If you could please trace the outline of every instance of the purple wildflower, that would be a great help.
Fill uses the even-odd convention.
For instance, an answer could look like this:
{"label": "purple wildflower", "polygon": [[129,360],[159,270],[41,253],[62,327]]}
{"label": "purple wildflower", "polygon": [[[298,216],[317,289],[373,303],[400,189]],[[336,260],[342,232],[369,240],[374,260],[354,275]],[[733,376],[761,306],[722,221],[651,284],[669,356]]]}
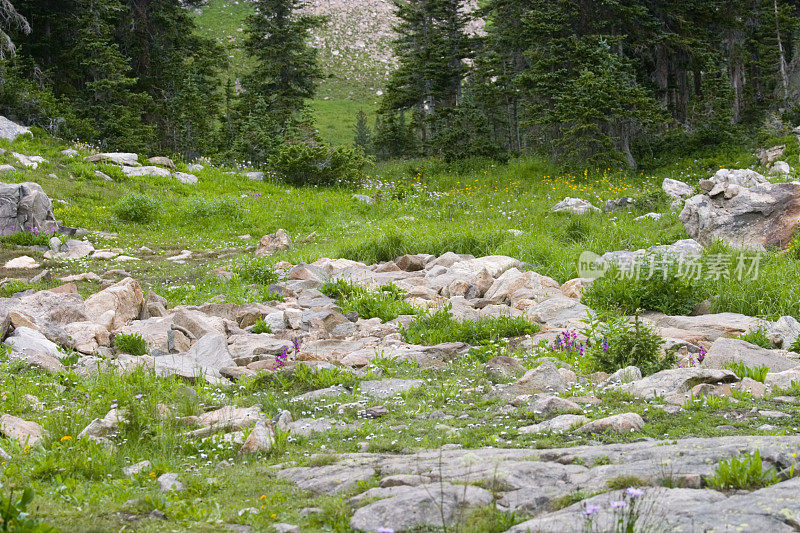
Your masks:
{"label": "purple wildflower", "polygon": [[626,502],[624,501],[614,501],[610,503],[610,507],[614,509],[620,509],[626,506]]}
{"label": "purple wildflower", "polygon": [[276,357],[276,367],[279,368],[286,366],[288,359],[288,352],[289,348],[287,346],[283,346],[281,353]]}
{"label": "purple wildflower", "polygon": [[392,528],[380,527],[377,529],[377,533],[394,533],[394,531]]}
{"label": "purple wildflower", "polygon": [[640,489],[632,487],[628,487],[630,488],[626,489],[626,493],[629,497],[633,498],[637,498],[643,496],[644,492]]}
{"label": "purple wildflower", "polygon": [[294,337],[292,340],[293,345],[295,353],[296,354],[300,353],[299,352],[300,347],[301,343],[300,339],[298,337]]}
{"label": "purple wildflower", "polygon": [[603,339],[603,346],[602,344],[603,352],[606,353],[608,351],[609,347],[609,345],[606,339]]}
{"label": "purple wildflower", "polygon": [[588,516],[592,516],[598,512],[602,508],[598,505],[592,504],[587,504],[583,512],[584,515],[588,517]]}
{"label": "purple wildflower", "polygon": [[143,398],[143,394],[138,394],[133,397],[138,400]]}
{"label": "purple wildflower", "polygon": [[700,363],[704,360],[707,354],[706,350],[702,347],[700,347],[700,350],[697,357],[697,362]]}

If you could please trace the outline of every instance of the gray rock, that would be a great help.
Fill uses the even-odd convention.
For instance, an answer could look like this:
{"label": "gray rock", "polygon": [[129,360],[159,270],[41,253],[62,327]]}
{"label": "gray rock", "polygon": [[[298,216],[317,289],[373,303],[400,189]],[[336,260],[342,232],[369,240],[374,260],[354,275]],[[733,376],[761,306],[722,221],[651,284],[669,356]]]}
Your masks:
{"label": "gray rock", "polygon": [[561,328],[565,328],[581,324],[583,320],[587,318],[587,312],[591,310],[578,300],[564,297],[555,297],[546,300],[534,306],[527,308],[526,313],[529,318],[535,321],[552,327]]}
{"label": "gray rock", "polygon": [[5,345],[10,346],[13,351],[21,353],[40,353],[58,359],[62,358],[65,354],[60,351],[58,346],[53,342],[47,339],[43,334],[36,330],[22,326],[15,329],[13,333],[5,340]]}
{"label": "gray rock", "polygon": [[195,175],[187,173],[181,172],[175,172],[172,176],[183,184],[194,184],[198,183],[198,179]]}
{"label": "gray rock", "polygon": [[178,473],[165,473],[158,477],[157,481],[159,482],[161,492],[180,492],[184,490],[184,486],[178,479]]}
{"label": "gray rock", "polygon": [[153,166],[141,166],[137,167],[127,166],[122,166],[122,172],[129,177],[143,177],[147,176],[164,177],[170,177],[171,173],[169,170],[161,167]]}
{"label": "gray rock", "polygon": [[527,409],[535,414],[547,416],[561,412],[582,412],[581,407],[576,403],[566,398],[545,394],[538,394],[527,404]]}
{"label": "gray rock", "polygon": [[767,366],[771,372],[780,372],[794,368],[800,364],[800,360],[797,359],[800,355],[781,350],[769,350],[739,339],[719,338],[712,345],[702,363],[703,368],[724,369],[726,364],[733,362],[742,363],[749,367]]}
{"label": "gray rock", "polygon": [[755,250],[763,250],[773,247],[785,248],[794,236],[800,217],[800,183],[781,183],[775,184],[765,183],[748,188],[729,187],[724,194],[712,195],[715,189],[708,194],[700,195],[690,198],[686,203],[680,218],[690,236],[703,244],[709,244],[717,239],[733,247]]}
{"label": "gray rock", "polygon": [[349,526],[358,531],[376,532],[379,528],[388,528],[397,532],[406,531],[418,526],[446,527],[453,523],[462,512],[470,507],[488,506],[494,501],[490,492],[477,487],[445,483],[423,485],[416,487],[397,487],[393,489],[377,489],[381,491],[394,491],[387,493],[388,497],[369,504],[356,510]]}
{"label": "gray rock", "polygon": [[101,153],[85,157],[86,162],[106,162],[116,164],[122,166],[131,166],[136,167],[141,165],[138,162],[138,155],[134,153]]}
{"label": "gray rock", "polygon": [[602,433],[606,432],[623,433],[635,432],[643,429],[645,423],[641,416],[636,413],[623,413],[614,415],[593,421],[581,426],[578,431],[584,433]]}
{"label": "gray rock", "polygon": [[28,135],[32,136],[32,133],[29,128],[17,124],[3,116],[0,116],[0,138],[8,140],[13,142],[18,137],[24,135]]}
{"label": "gray rock", "polygon": [[393,378],[381,380],[368,380],[360,382],[360,392],[365,395],[380,399],[388,398],[396,394],[410,390],[413,388],[424,385],[424,380],[420,379],[400,379]]}
{"label": "gray rock", "polygon": [[373,205],[375,202],[374,198],[371,197],[367,195],[361,194],[353,194],[352,199],[367,205]]}
{"label": "gray rock", "polygon": [[263,235],[255,252],[256,257],[263,257],[271,255],[276,252],[290,249],[293,245],[292,241],[284,229],[279,229],[273,234]]}
{"label": "gray rock", "polygon": [[681,181],[668,178],[665,178],[662,183],[662,190],[668,195],[674,199],[681,200],[690,196],[693,194],[694,190],[691,186]]}
{"label": "gray rock", "polygon": [[640,369],[635,366],[630,366],[620,369],[615,372],[608,378],[607,383],[612,384],[622,384],[643,379],[642,378],[642,374]]}
{"label": "gray rock", "polygon": [[127,477],[131,477],[140,473],[144,471],[152,468],[151,462],[146,460],[123,468],[123,474]]}
{"label": "gray rock", "polygon": [[682,394],[687,392],[696,385],[703,383],[715,384],[720,383],[731,383],[739,380],[731,371],[705,368],[699,368],[693,367],[664,370],[640,380],[621,385],[619,389],[642,399],[650,399],[656,397],[664,397],[669,395]]}
{"label": "gray rock", "polygon": [[767,374],[765,380],[765,386],[786,390],[792,388],[796,384],[800,384],[800,366],[795,367],[795,368],[781,372]]}
{"label": "gray rock", "polygon": [[635,203],[635,199],[631,197],[623,197],[616,199],[610,199],[605,201],[603,207],[603,212],[608,213],[614,212],[620,210],[627,208],[631,206]]}
{"label": "gray rock", "polygon": [[701,244],[692,239],[682,239],[670,245],[657,245],[646,249],[642,249],[634,251],[621,251],[609,252],[601,256],[601,260],[608,264],[630,265],[636,262],[641,262],[646,261],[653,255],[659,255],[665,259],[672,259],[676,261],[680,261],[692,258],[699,257],[703,252],[703,248]]}
{"label": "gray rock", "polygon": [[271,530],[277,533],[300,533],[301,529],[299,526],[291,524],[285,523],[275,523],[271,525]]}
{"label": "gray rock", "polygon": [[302,418],[288,424],[289,430],[292,434],[304,436],[308,436],[314,433],[322,433],[335,428],[345,428],[348,426],[344,422],[323,418],[314,419],[312,418]]}
{"label": "gray rock", "polygon": [[518,428],[521,434],[526,434],[548,432],[564,432],[578,426],[582,426],[590,420],[585,415],[563,414],[541,423]]}
{"label": "gray rock", "polygon": [[79,259],[90,255],[96,250],[90,242],[83,240],[70,239],[60,246],[59,250],[60,252],[59,257],[63,257],[65,259]]}
{"label": "gray rock", "polygon": [[566,197],[549,210],[554,213],[558,212],[564,212],[579,215],[583,215],[594,212],[600,212],[600,210],[585,199]]}
{"label": "gray rock", "polygon": [[0,183],[0,237],[24,231],[49,234],[55,233],[58,229],[58,225],[53,214],[53,208],[50,200],[39,184],[28,182],[14,184]]}
{"label": "gray rock", "polygon": [[335,385],[327,388],[308,392],[292,398],[291,402],[301,402],[314,401],[323,398],[335,397],[344,394],[348,394],[349,392],[346,388],[340,385]]}
{"label": "gray rock", "polygon": [[800,335],[800,323],[793,316],[783,316],[776,321],[768,325],[766,329],[766,333],[773,345],[783,349],[788,350]]}
{"label": "gray rock", "polygon": [[527,395],[545,392],[561,392],[568,389],[569,385],[553,362],[547,361],[536,368],[528,371],[524,376],[517,381],[504,387],[499,386],[489,396],[500,397],[510,399],[520,395]]}
{"label": "gray rock", "polygon": [[509,378],[525,372],[526,369],[519,360],[513,357],[505,356],[495,356],[486,363],[483,368],[486,373],[501,378]]}

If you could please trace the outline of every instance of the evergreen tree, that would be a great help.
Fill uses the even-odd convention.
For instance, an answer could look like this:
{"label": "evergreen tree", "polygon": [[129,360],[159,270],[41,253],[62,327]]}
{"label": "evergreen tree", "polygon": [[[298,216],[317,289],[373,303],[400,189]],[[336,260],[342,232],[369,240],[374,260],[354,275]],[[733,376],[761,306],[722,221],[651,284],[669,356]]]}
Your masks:
{"label": "evergreen tree", "polygon": [[18,12],[10,0],[0,0],[0,60],[5,59],[7,55],[13,56],[16,51],[16,46],[9,34],[14,31],[21,31],[26,34],[30,33],[31,28],[26,18]]}
{"label": "evergreen tree", "polygon": [[359,147],[363,150],[365,154],[371,154],[372,150],[372,133],[367,121],[367,116],[363,109],[360,109],[356,116],[356,121],[354,142],[355,146]]}
{"label": "evergreen tree", "polygon": [[390,78],[381,107],[381,113],[385,115],[401,112],[412,111],[414,115],[413,125],[424,147],[437,132],[435,116],[438,110],[452,108],[460,103],[462,96],[462,83],[467,71],[465,60],[472,57],[474,52],[474,41],[466,34],[466,26],[469,18],[462,0],[394,0],[397,16],[400,21],[396,27],[397,37],[394,48],[399,64],[398,68]]}
{"label": "evergreen tree", "polygon": [[81,77],[76,104],[82,115],[94,122],[95,139],[104,148],[135,151],[142,150],[147,144],[152,134],[142,121],[142,114],[149,101],[147,96],[134,90],[136,79],[129,76],[130,68],[126,59],[121,54],[118,45],[112,41],[112,31],[122,6],[111,0],[82,0],[74,17],[78,31],[73,52],[78,59],[77,65]]}
{"label": "evergreen tree", "polygon": [[323,23],[323,17],[301,14],[297,11],[306,4],[305,0],[257,0],[253,2],[254,13],[247,18],[245,24],[245,50],[254,62],[253,71],[243,78],[244,100],[245,105],[253,105],[258,99],[267,104],[271,118],[279,123],[288,121],[290,117],[304,108],[306,100],[314,96],[317,82],[323,75],[317,61],[317,51],[309,45],[310,31]]}

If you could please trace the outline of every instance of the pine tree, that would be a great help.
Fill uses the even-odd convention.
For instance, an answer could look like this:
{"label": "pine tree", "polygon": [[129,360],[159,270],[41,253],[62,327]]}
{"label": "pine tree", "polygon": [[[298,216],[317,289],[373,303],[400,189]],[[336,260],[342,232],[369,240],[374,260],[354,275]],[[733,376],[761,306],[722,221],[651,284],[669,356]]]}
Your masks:
{"label": "pine tree", "polygon": [[112,33],[121,5],[111,0],[83,0],[75,14],[77,38],[73,52],[77,58],[81,82],[77,103],[82,115],[92,120],[95,125],[95,139],[104,148],[135,151],[142,150],[150,140],[152,133],[142,122],[142,114],[149,101],[147,96],[134,90],[136,79],[129,76],[130,68],[126,59],[120,52],[119,47],[112,39]]}
{"label": "pine tree", "polygon": [[25,34],[30,34],[31,28],[26,18],[18,12],[10,0],[0,0],[0,60],[6,59],[7,55],[13,56],[16,52],[16,47],[10,35],[13,31],[20,31]]}
{"label": "pine tree", "polygon": [[362,148],[365,154],[372,154],[372,132],[367,121],[367,115],[361,108],[356,115],[356,121],[354,142],[355,146]]}
{"label": "pine tree", "polygon": [[391,76],[381,106],[381,113],[385,115],[401,112],[412,111],[414,115],[413,124],[424,146],[436,132],[436,121],[431,119],[441,109],[453,108],[458,105],[462,97],[462,83],[467,71],[465,60],[474,55],[474,41],[466,34],[466,26],[469,18],[462,0],[394,0],[397,16],[400,21],[396,28],[398,36],[394,45],[394,50],[399,62],[399,67]]}
{"label": "pine tree", "polygon": [[253,2],[255,12],[247,18],[245,24],[245,50],[254,62],[254,68],[243,80],[245,95],[242,102],[249,107],[259,100],[266,104],[271,119],[283,124],[305,107],[305,102],[314,96],[317,82],[323,76],[317,61],[317,51],[308,44],[311,30],[322,24],[323,17],[301,14],[297,11],[306,4],[305,0],[257,0]]}

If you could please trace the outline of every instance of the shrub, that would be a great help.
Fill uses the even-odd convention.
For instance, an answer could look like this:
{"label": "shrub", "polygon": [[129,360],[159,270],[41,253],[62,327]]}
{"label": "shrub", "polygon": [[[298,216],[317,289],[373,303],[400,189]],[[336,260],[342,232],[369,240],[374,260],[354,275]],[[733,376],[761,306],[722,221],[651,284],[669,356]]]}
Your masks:
{"label": "shrub", "polygon": [[772,344],[767,335],[766,329],[762,326],[757,329],[749,331],[746,333],[738,336],[738,339],[768,349],[772,349]]}
{"label": "shrub", "polygon": [[27,510],[28,505],[32,502],[35,496],[34,490],[29,488],[24,488],[17,497],[12,489],[8,496],[0,496],[0,528],[4,531],[15,531],[33,533],[55,533],[56,529],[38,520],[31,517]]}
{"label": "shrub", "polygon": [[129,355],[140,356],[147,354],[147,343],[140,334],[117,334],[114,338],[114,344],[118,351]]}
{"label": "shrub", "polygon": [[243,256],[233,263],[232,268],[232,272],[238,276],[242,282],[268,286],[278,281],[278,275],[275,271],[269,258],[263,257],[249,257]]}
{"label": "shrub", "polygon": [[364,176],[365,169],[370,162],[364,155],[362,149],[346,146],[333,147],[326,145],[313,146],[302,142],[297,144],[284,144],[276,150],[270,158],[269,163],[279,179],[289,184],[297,186],[309,185],[314,186],[353,185],[360,183]]}
{"label": "shrub", "polygon": [[48,246],[53,234],[23,231],[9,235],[0,237],[0,244],[22,246]]}
{"label": "shrub", "polygon": [[748,367],[745,363],[738,361],[733,361],[725,364],[724,367],[733,372],[741,379],[747,377],[759,382],[764,383],[766,378],[767,373],[769,373],[769,367],[765,365],[761,365],[757,367]]}
{"label": "shrub", "polygon": [[722,460],[718,463],[714,476],[707,480],[709,487],[720,490],[735,490],[739,489],[754,490],[776,483],[778,479],[773,469],[764,470],[760,453],[757,449],[754,454],[743,458],[733,457],[728,461]]}
{"label": "shrub", "polygon": [[656,272],[651,276],[627,277],[623,276],[618,266],[614,265],[600,278],[594,281],[584,294],[583,300],[586,305],[599,311],[608,311],[631,315],[640,310],[650,310],[659,311],[669,315],[688,315],[703,298],[700,282],[689,277],[679,275],[677,263],[668,264],[665,272]]}
{"label": "shrub", "polygon": [[474,321],[457,321],[450,314],[451,307],[449,306],[432,313],[427,311],[417,316],[407,327],[400,329],[404,342],[429,346],[449,342],[462,342],[473,345],[477,345],[491,341],[497,341],[504,338],[516,337],[539,332],[539,327],[523,318],[506,316],[480,318]]}
{"label": "shrub", "polygon": [[590,339],[590,346],[589,355],[597,369],[606,372],[611,373],[628,366],[638,366],[644,375],[649,375],[672,367],[676,361],[675,353],[668,353],[662,357],[660,353],[660,349],[664,342],[651,328],[641,323],[637,315],[633,325],[621,317],[611,318],[594,315],[589,317],[588,326],[583,332]]}
{"label": "shrub", "polygon": [[[241,217],[241,212],[236,202],[231,199],[209,199],[202,197],[195,197],[187,201],[183,207],[183,210],[188,219],[197,219],[215,217],[237,219]],[[196,220],[191,221],[196,223]]]}
{"label": "shrub", "polygon": [[394,320],[399,316],[417,314],[419,310],[403,299],[404,292],[392,283],[381,286],[375,291],[371,291],[362,286],[350,283],[344,280],[337,280],[323,285],[321,291],[328,296],[336,299],[338,304],[345,313],[356,312],[363,319],[378,318],[383,322]]}
{"label": "shrub", "polygon": [[158,203],[152,198],[146,195],[135,193],[127,195],[117,202],[112,210],[119,220],[127,222],[142,223],[149,223],[156,219],[159,209]]}
{"label": "shrub", "polygon": [[255,322],[252,329],[252,333],[257,334],[263,334],[261,333],[271,334],[272,332],[271,327],[266,323],[264,319],[260,319]]}

